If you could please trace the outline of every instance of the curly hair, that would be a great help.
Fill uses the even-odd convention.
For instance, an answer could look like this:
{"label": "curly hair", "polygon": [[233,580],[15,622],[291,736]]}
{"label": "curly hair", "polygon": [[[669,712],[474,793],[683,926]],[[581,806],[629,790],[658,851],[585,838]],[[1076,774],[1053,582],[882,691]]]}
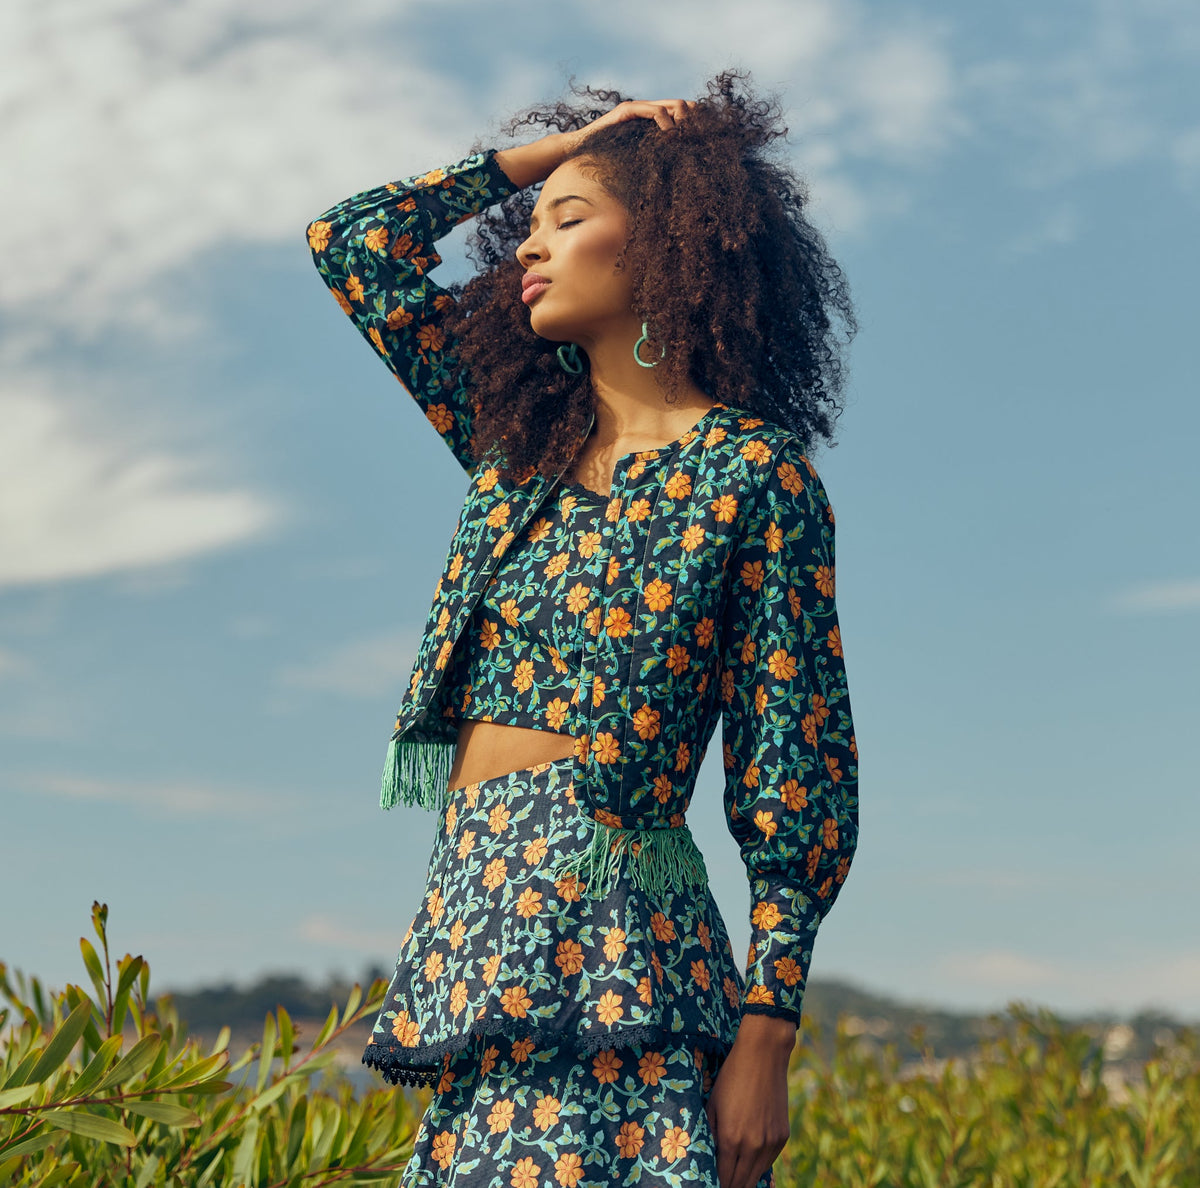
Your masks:
{"label": "curly hair", "polygon": [[[795,431],[808,448],[819,438],[831,442],[844,378],[843,352],[857,328],[846,279],[806,214],[808,189],[785,162],[770,159],[770,143],[787,135],[777,102],[755,99],[741,86],[749,76],[730,70],[713,79],[685,121],[666,131],[648,119],[632,119],[591,133],[566,159],[586,158],[586,167],[629,213],[628,239],[617,263],[633,277],[633,311],[650,325],[644,358],[666,353],[657,370],[667,403],[689,381],[720,402],[744,408]],[[477,461],[490,451],[506,473],[554,475],[576,453],[593,407],[594,395],[587,365],[579,376],[565,374],[555,355],[558,345],[534,334],[521,295],[516,247],[524,240],[540,187],[527,187],[478,217],[467,247],[478,274],[450,289],[457,305],[447,313],[446,330],[459,339],[459,363],[472,374],[473,454]],[[624,100],[620,92],[575,86],[570,90],[585,101],[536,107],[514,117],[504,130],[510,137],[526,126],[563,132],[581,129]]]}

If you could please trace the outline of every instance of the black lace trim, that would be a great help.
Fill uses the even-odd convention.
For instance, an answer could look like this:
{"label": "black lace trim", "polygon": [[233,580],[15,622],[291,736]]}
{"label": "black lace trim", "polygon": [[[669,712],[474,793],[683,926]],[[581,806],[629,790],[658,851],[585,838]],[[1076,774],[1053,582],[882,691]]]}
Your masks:
{"label": "black lace trim", "polygon": [[[451,1039],[406,1050],[397,1049],[389,1044],[368,1044],[361,1063],[377,1070],[388,1083],[418,1087],[432,1087],[440,1078],[444,1059],[461,1051],[482,1036],[501,1034],[510,1039],[535,1038],[545,1042],[552,1037],[569,1038],[570,1033],[504,1020],[489,1020],[475,1025],[470,1032]],[[610,1032],[574,1033],[576,1048],[582,1057],[592,1056],[603,1050],[645,1043],[674,1043],[698,1048],[707,1053],[727,1054],[730,1045],[716,1036],[694,1032],[674,1032],[657,1025],[644,1025]]]}
{"label": "black lace trim", "polygon": [[800,1016],[799,1012],[783,1007],[765,1003],[748,1003],[742,1006],[742,1015],[757,1014],[789,1019],[798,1027],[800,1023]]}

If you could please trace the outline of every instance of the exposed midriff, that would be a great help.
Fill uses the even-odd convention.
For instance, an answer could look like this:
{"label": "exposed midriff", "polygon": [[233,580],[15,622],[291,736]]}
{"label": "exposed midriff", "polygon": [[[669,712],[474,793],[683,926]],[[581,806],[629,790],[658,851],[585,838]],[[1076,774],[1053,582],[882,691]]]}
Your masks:
{"label": "exposed midriff", "polygon": [[570,756],[574,750],[574,740],[571,735],[549,730],[500,724],[477,720],[465,720],[460,725],[457,736],[457,744],[448,787],[453,789],[546,762]]}

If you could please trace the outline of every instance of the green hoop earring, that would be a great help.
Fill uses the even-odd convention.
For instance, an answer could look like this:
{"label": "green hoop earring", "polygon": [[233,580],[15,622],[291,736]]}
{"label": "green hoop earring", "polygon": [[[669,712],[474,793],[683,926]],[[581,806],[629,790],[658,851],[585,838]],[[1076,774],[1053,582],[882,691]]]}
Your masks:
{"label": "green hoop earring", "polygon": [[[658,361],[648,363],[643,361],[640,357],[640,349],[643,343],[648,342],[648,336],[647,323],[643,322],[642,327],[642,334],[635,344],[633,350],[634,357],[639,366],[646,368],[652,368],[656,366]],[[662,349],[660,358],[665,358],[666,353],[665,345]]]}
{"label": "green hoop earring", "polygon": [[583,365],[578,356],[577,344],[563,344],[558,348],[557,355],[559,362],[564,371],[572,375],[580,375],[583,370]]}

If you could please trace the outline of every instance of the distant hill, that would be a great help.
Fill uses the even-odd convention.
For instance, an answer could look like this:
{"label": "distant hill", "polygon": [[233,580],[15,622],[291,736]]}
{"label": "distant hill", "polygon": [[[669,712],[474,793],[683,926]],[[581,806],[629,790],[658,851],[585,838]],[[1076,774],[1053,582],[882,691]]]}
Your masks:
{"label": "distant hill", "polygon": [[[821,1047],[831,1042],[839,1019],[843,1028],[869,1046],[895,1044],[902,1060],[908,1062],[927,1054],[939,1060],[967,1057],[984,1037],[995,1033],[1005,1017],[949,1010],[902,1002],[837,979],[812,979],[804,999],[805,1017],[817,1025]],[[281,1005],[296,1019],[324,1018],[332,1003],[343,1004],[352,984],[351,980],[331,980],[318,986],[295,974],[275,974],[241,987],[230,983],[171,994],[177,1009],[193,1033],[209,1037],[226,1024],[239,1033],[260,1028],[266,1013]],[[1103,1045],[1108,1059],[1140,1064],[1151,1055],[1156,1045],[1170,1044],[1186,1024],[1161,1012],[1146,1011],[1127,1018],[1101,1014],[1079,1017],[1057,1016],[1060,1021],[1083,1030]],[[365,970],[360,983],[365,987],[376,977],[389,977],[391,971],[376,967]],[[923,1037],[920,1047],[913,1040],[918,1030]]]}

